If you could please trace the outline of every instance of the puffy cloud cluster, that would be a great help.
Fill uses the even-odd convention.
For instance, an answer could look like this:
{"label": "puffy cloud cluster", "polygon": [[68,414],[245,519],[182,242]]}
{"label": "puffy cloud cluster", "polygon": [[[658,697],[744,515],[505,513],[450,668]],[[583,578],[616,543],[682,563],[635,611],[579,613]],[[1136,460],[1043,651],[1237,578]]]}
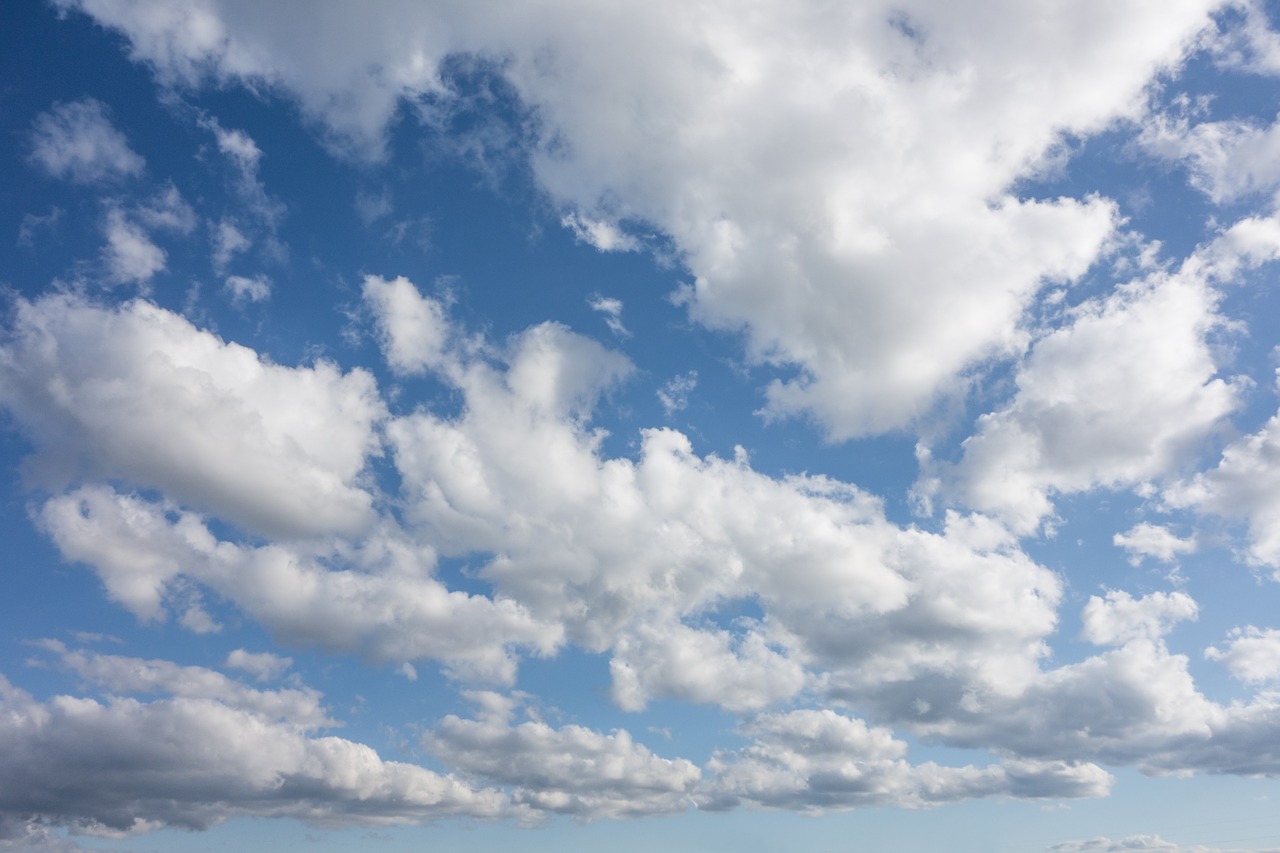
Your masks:
{"label": "puffy cloud cluster", "polygon": [[383,760],[370,747],[336,737],[314,735],[314,727],[329,724],[310,707],[298,707],[298,691],[254,691],[202,668],[65,652],[66,663],[116,692],[169,693],[150,702],[115,694],[104,701],[62,695],[41,703],[0,676],[0,813],[5,814],[4,836],[24,844],[60,849],[45,827],[63,826],[77,833],[113,837],[167,826],[201,830],[235,816],[290,816],[321,825],[414,823],[451,814],[493,819],[513,813],[507,797],[499,790],[477,789],[414,765]]}
{"label": "puffy cloud cluster", "polygon": [[1248,558],[1254,563],[1280,570],[1280,414],[1276,414],[1254,434],[1244,436],[1226,447],[1217,466],[1169,488],[1165,498],[1174,506],[1188,506],[1227,517],[1244,519],[1248,522],[1249,538]]}
{"label": "puffy cloud cluster", "polygon": [[118,478],[139,487],[158,488],[184,503],[210,511],[258,534],[291,536],[358,531],[372,522],[372,498],[359,479],[369,453],[378,448],[375,427],[386,412],[370,374],[359,369],[344,373],[328,362],[293,369],[272,364],[253,351],[195,328],[185,319],[142,300],[106,308],[72,295],[51,295],[34,302],[20,301],[0,358],[0,401],[38,445],[30,470],[46,485],[58,485],[84,477]]}
{"label": "puffy cloud cluster", "polygon": [[1201,456],[1210,437],[1240,405],[1247,378],[1220,376],[1222,352],[1214,337],[1228,330],[1230,321],[1218,312],[1222,283],[1233,281],[1244,271],[1274,259],[1280,251],[1280,232],[1274,219],[1245,218],[1200,247],[1175,271],[1158,270],[1070,309],[1066,322],[1037,340],[1015,374],[1016,392],[1004,406],[979,418],[976,432],[964,442],[961,462],[924,484],[923,491],[948,490],[969,506],[998,515],[1018,532],[1032,533],[1053,510],[1053,496],[1104,488],[1140,488],[1152,481],[1168,481]]}
{"label": "puffy cloud cluster", "polygon": [[1008,187],[1040,166],[1064,133],[1089,133],[1142,110],[1142,90],[1155,73],[1175,66],[1210,21],[1213,2],[1020,4],[871,3],[817,10],[781,4],[750,13],[710,2],[686,4],[666,15],[643,3],[595,10],[587,30],[572,3],[533,8],[437,7],[398,3],[376,17],[327,5],[304,32],[282,11],[250,4],[191,0],[179,5],[63,0],[128,37],[131,51],[169,85],[237,82],[289,92],[345,149],[380,155],[387,125],[402,100],[450,98],[439,68],[447,55],[472,54],[500,59],[495,66],[539,120],[531,164],[544,189],[566,210],[565,226],[604,251],[636,246],[619,222],[647,222],[672,238],[695,279],[685,295],[693,317],[713,327],[745,330],[750,356],[794,373],[767,389],[771,413],[809,411],[834,438],[874,433],[905,425],[929,409],[939,394],[959,391],[965,371],[988,357],[1016,354],[1025,342],[1020,319],[1044,280],[1073,280],[1094,262],[1116,223],[1115,207],[1104,199],[1035,201],[1014,197]]}
{"label": "puffy cloud cluster", "polygon": [[734,753],[717,755],[709,765],[716,775],[702,808],[725,808],[743,801],[766,807],[795,809],[813,813],[886,804],[920,807],[969,798],[998,795],[1038,798],[1098,796],[1108,792],[1112,777],[1096,765],[1055,762],[1015,761],[983,767],[943,767],[933,763],[912,766],[902,759],[908,747],[884,729],[868,727],[863,721],[846,717],[829,710],[763,714],[743,731],[754,739],[751,745]]}
{"label": "puffy cloud cluster", "polygon": [[[235,650],[224,665],[258,679],[256,688],[209,669],[44,645],[62,667],[108,695],[40,701],[0,680],[0,833],[56,848],[47,826],[102,833],[210,825],[233,815],[286,815],[329,824],[562,814],[584,820],[745,806],[817,812],[883,805],[923,807],[975,797],[1101,796],[1112,781],[1099,762],[1162,772],[1280,773],[1280,696],[1267,690],[1226,707],[1203,695],[1165,638],[1200,609],[1186,592],[1104,592],[1083,605],[1080,637],[1100,648],[1072,664],[1051,662],[1065,583],[1021,547],[1053,515],[1055,495],[1132,487],[1171,506],[1247,519],[1253,562],[1280,567],[1280,417],[1227,446],[1217,467],[1195,475],[1189,466],[1241,405],[1248,379],[1225,375],[1223,289],[1280,253],[1275,217],[1243,217],[1176,266],[1149,267],[1127,284],[1069,305],[1070,286],[1117,245],[1118,205],[1104,197],[1029,199],[1013,188],[1050,165],[1061,140],[1141,115],[1152,76],[1177,66],[1209,24],[1213,2],[879,3],[739,8],[701,1],[666,10],[626,2],[593,10],[589,27],[574,4],[494,8],[392,3],[376,16],[336,4],[317,6],[307,28],[275,6],[231,0],[60,0],[120,32],[166,86],[242,83],[292,96],[343,153],[376,159],[403,101],[429,111],[459,94],[440,64],[455,54],[482,55],[533,113],[528,162],[566,230],[601,251],[635,251],[660,234],[693,278],[675,297],[703,325],[741,332],[750,361],[771,366],[764,415],[810,414],[831,439],[909,427],[999,359],[1011,359],[1012,396],[981,417],[953,463],[934,463],[922,442],[920,496],[945,499],[946,511],[916,527],[891,522],[879,497],[833,477],[762,473],[739,448],[732,459],[702,454],[676,429],[643,429],[628,455],[607,455],[595,409],[638,371],[626,356],[552,321],[495,342],[462,328],[406,278],[365,277],[361,294],[386,364],[399,383],[428,377],[451,393],[450,407],[397,408],[364,368],[278,364],[141,298],[109,307],[67,292],[16,302],[0,348],[0,404],[35,448],[26,470],[44,494],[34,515],[65,557],[92,566],[109,596],[144,621],[176,617],[192,631],[217,630],[199,596],[216,596],[286,643],[395,663],[411,681],[426,660],[455,680],[514,686],[522,657],[554,655],[570,645],[607,657],[614,705],[633,713],[666,698],[717,706],[739,717],[744,747],[720,750],[704,765],[659,755],[626,732],[516,719],[521,697],[473,690],[474,717],[445,716],[421,740],[439,760],[484,789],[315,732],[335,724],[313,689],[262,687],[291,666],[288,657]],[[1194,184],[1221,205],[1275,189],[1275,128],[1162,118],[1140,136],[1143,149],[1189,164]],[[271,244],[284,209],[260,179],[262,151],[250,136],[203,116],[246,213],[212,226],[212,268],[238,306],[270,298],[271,278],[230,269],[258,241]],[[30,160],[53,177],[94,185],[139,174],[144,166],[95,100],[55,107],[35,122]],[[154,232],[191,233],[199,220],[172,186],[145,203],[108,202],[103,219],[106,280],[145,287],[168,263]],[[1280,674],[1276,630],[1248,626],[1205,654],[1245,682],[1268,685]],[[1175,560],[1202,541],[1144,521],[1113,539],[1135,559]],[[895,729],[935,743],[996,753],[994,764],[911,764]],[[685,407],[699,377],[690,369],[657,392],[668,417]],[[1059,850],[1179,849],[1144,838],[1069,843]],[[588,297],[617,339],[628,339],[621,299]],[[451,587],[442,559],[469,563],[468,592]],[[358,203],[368,225],[388,214],[386,195]],[[1065,288],[1039,302],[1046,281]]]}
{"label": "puffy cloud cluster", "polygon": [[573,724],[556,729],[537,719],[511,725],[516,701],[494,693],[475,693],[470,696],[482,712],[475,720],[448,715],[423,739],[426,747],[460,771],[483,778],[491,783],[514,787],[513,799],[539,811],[572,815],[584,819],[631,817],[686,810],[692,803],[692,791],[702,775],[698,767],[686,759],[663,759],[633,740],[625,729],[604,734]]}

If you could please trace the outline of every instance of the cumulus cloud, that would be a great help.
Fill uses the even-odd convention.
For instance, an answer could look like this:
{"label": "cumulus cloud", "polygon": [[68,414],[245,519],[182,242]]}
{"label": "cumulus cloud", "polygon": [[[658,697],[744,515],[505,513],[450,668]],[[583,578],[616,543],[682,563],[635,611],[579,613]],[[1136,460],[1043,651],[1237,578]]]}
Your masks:
{"label": "cumulus cloud", "polygon": [[30,161],[52,176],[82,184],[107,183],[141,175],[145,165],[143,158],[131,149],[126,138],[111,122],[107,106],[94,98],[85,98],[78,101],[58,104],[36,118],[32,128]]}
{"label": "cumulus cloud", "polygon": [[759,716],[742,733],[752,738],[751,745],[732,753],[717,753],[708,766],[715,776],[700,806],[711,809],[726,808],[743,801],[764,807],[795,809],[813,813],[883,805],[923,807],[976,797],[1005,796],[1048,798],[1102,796],[1110,790],[1111,776],[1096,765],[1055,762],[1016,761],[988,766],[943,767],[932,762],[913,766],[904,759],[908,746],[885,729],[869,727],[864,722],[826,710],[803,710]]}
{"label": "cumulus cloud", "polygon": [[494,784],[513,787],[513,800],[536,810],[571,815],[581,820],[640,816],[685,811],[692,803],[693,790],[702,775],[698,767],[688,760],[662,758],[634,741],[628,731],[620,729],[604,734],[575,724],[554,728],[536,718],[516,725],[511,721],[517,704],[514,699],[490,693],[469,694],[481,713],[474,720],[447,715],[424,738],[424,746],[459,770]]}
{"label": "cumulus cloud", "polygon": [[1242,379],[1221,378],[1210,336],[1227,322],[1216,310],[1221,296],[1207,279],[1222,248],[1216,242],[1205,246],[1175,273],[1157,272],[1082,304],[1071,312],[1070,322],[1039,339],[1016,374],[1017,392],[1005,406],[979,418],[977,432],[964,442],[963,458],[950,475],[961,499],[976,508],[998,514],[1020,532],[1032,532],[1053,510],[1052,495],[1080,492],[1098,487],[1124,488],[1171,475],[1199,453],[1206,438],[1238,405]]}
{"label": "cumulus cloud", "polygon": [[1097,257],[1117,222],[1114,205],[1102,199],[1027,200],[1010,193],[1014,181],[1032,173],[1064,133],[1085,134],[1141,112],[1143,88],[1159,71],[1176,65],[1210,22],[1208,0],[1185,0],[1155,8],[1139,2],[1010,7],[996,19],[943,4],[874,3],[817,11],[781,5],[747,16],[711,3],[685,5],[680,16],[659,27],[649,7],[598,9],[588,39],[572,4],[527,10],[408,6],[374,17],[329,7],[304,35],[277,11],[212,2],[190,3],[189,8],[111,5],[63,0],[127,36],[131,51],[169,85],[237,82],[289,91],[340,147],[379,157],[386,127],[402,98],[450,98],[438,75],[441,61],[458,53],[502,57],[494,67],[538,118],[530,158],[535,177],[566,213],[566,227],[603,249],[629,247],[616,222],[641,221],[670,236],[694,277],[683,295],[693,317],[711,327],[745,331],[749,356],[782,368],[784,376],[768,388],[767,410],[774,415],[810,411],[835,439],[878,432],[909,424],[945,394],[960,391],[963,372],[989,357],[1016,354],[1025,342],[1020,318],[1044,281],[1078,278]]}
{"label": "cumulus cloud", "polygon": [[513,646],[522,645],[546,655],[560,644],[562,628],[536,619],[518,602],[452,591],[432,575],[436,557],[429,547],[414,545],[392,531],[380,531],[357,548],[340,542],[309,550],[276,544],[254,547],[218,540],[198,516],[101,486],[86,487],[47,501],[40,518],[65,557],[92,565],[110,595],[142,619],[163,619],[170,590],[184,579],[199,582],[242,609],[284,642],[362,654],[374,660],[397,661],[426,658],[442,661],[457,677],[511,683],[515,670]]}
{"label": "cumulus cloud", "polygon": [[1232,639],[1224,650],[1212,646],[1205,650],[1205,658],[1222,662],[1238,678],[1250,684],[1280,680],[1280,629],[1260,629],[1253,626],[1234,629],[1231,633]]}
{"label": "cumulus cloud", "polygon": [[1166,563],[1173,563],[1179,554],[1194,553],[1197,548],[1196,537],[1180,538],[1170,531],[1168,527],[1144,522],[1136,525],[1127,532],[1114,534],[1113,543],[1116,547],[1122,548],[1130,554],[1129,561],[1132,565],[1140,565],[1144,557],[1151,557]]}
{"label": "cumulus cloud", "polygon": [[102,254],[109,280],[118,284],[133,283],[145,287],[156,274],[163,271],[167,264],[167,253],[152,242],[147,232],[128,218],[122,210],[114,207],[108,209],[102,228],[107,241]]}
{"label": "cumulus cloud", "polygon": [[334,727],[340,724],[330,718],[321,704],[321,693],[306,687],[271,690],[260,690],[247,687],[217,671],[197,666],[182,666],[166,660],[149,660],[70,649],[58,641],[45,640],[40,645],[56,656],[61,665],[114,695],[147,694],[167,694],[175,697],[217,701],[229,707],[270,720],[286,722],[305,730]]}
{"label": "cumulus cloud", "polygon": [[1198,614],[1198,606],[1190,596],[1183,592],[1163,593],[1158,592],[1136,599],[1124,591],[1110,591],[1103,597],[1091,596],[1082,613],[1082,638],[1099,645],[1121,645],[1134,639],[1156,640],[1166,634],[1176,622],[1195,618]]}
{"label": "cumulus cloud", "polygon": [[142,300],[107,309],[67,294],[18,303],[13,324],[0,352],[0,400],[34,441],[39,451],[29,468],[50,483],[85,476],[115,477],[142,487],[157,487],[174,497],[259,532],[286,536],[358,530],[371,521],[372,496],[357,481],[369,454],[378,451],[374,425],[386,414],[371,375],[358,369],[345,374],[327,361],[296,369],[272,364],[248,349],[195,328],[186,319]]}
{"label": "cumulus cloud", "polygon": [[1280,570],[1280,463],[1280,414],[1276,414],[1256,433],[1243,437],[1227,446],[1216,467],[1166,489],[1165,499],[1174,506],[1195,507],[1203,511],[1229,517],[1247,519],[1249,535],[1248,558],[1254,563]]}
{"label": "cumulus cloud", "polygon": [[[230,704],[214,696],[175,695],[146,702],[123,695],[100,700],[62,695],[41,703],[0,677],[0,813],[22,816],[13,831],[37,840],[49,838],[42,828],[59,825],[80,834],[114,837],[166,827],[202,830],[235,816],[292,817],[323,826],[380,825],[422,822],[451,814],[490,819],[512,813],[506,798],[498,791],[473,789],[461,782],[414,765],[384,760],[368,746],[339,738],[314,736],[298,723]],[[110,676],[117,687],[127,686],[117,676],[136,687],[165,689],[173,683],[139,683],[127,670]],[[186,669],[169,665],[158,668],[190,679]]]}

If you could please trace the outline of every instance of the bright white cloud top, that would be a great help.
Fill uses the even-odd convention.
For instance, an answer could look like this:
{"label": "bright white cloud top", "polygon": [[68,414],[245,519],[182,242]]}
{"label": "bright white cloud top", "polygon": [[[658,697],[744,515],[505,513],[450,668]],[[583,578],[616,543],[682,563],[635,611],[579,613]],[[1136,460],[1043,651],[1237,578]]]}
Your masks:
{"label": "bright white cloud top", "polygon": [[236,0],[23,0],[4,29],[5,188],[0,376],[5,548],[0,641],[0,851],[219,847],[348,849],[377,839],[402,849],[826,849],[835,837],[862,850],[1254,850],[1280,848],[1280,821],[1264,801],[1280,794],[1280,395],[1280,265],[1280,10],[1256,0],[1029,2],[316,4],[300,10]]}

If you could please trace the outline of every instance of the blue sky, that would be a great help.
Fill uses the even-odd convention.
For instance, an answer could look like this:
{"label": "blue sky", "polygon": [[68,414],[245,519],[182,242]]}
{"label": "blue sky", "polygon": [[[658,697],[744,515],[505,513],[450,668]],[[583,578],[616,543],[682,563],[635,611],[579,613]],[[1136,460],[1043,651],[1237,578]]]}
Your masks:
{"label": "blue sky", "polygon": [[1280,849],[1280,624],[1280,400],[1277,396],[1280,232],[1280,9],[1260,2],[589,4],[261,4],[216,0],[34,0],[6,6],[0,31],[0,288],[0,567],[0,850],[635,850],[1263,851]]}

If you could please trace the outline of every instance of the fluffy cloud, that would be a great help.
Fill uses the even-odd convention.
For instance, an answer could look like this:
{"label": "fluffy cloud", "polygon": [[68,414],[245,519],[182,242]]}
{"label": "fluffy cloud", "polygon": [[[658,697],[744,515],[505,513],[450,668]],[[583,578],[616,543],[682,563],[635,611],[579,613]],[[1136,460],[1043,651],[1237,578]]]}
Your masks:
{"label": "fluffy cloud", "polygon": [[708,765],[716,775],[702,804],[702,808],[725,808],[743,801],[766,807],[796,809],[814,813],[860,807],[888,805],[922,807],[976,797],[1005,796],[1056,798],[1106,795],[1112,777],[1096,765],[1055,762],[1017,761],[983,767],[943,767],[931,762],[914,766],[903,760],[908,745],[893,738],[888,731],[830,711],[803,710],[760,716],[742,732],[754,739],[751,745],[732,754],[718,754]]}
{"label": "fluffy cloud", "polygon": [[980,418],[976,434],[965,441],[963,459],[950,474],[962,499],[975,508],[996,513],[1021,532],[1032,532],[1053,509],[1052,494],[1133,486],[1169,475],[1199,452],[1208,434],[1239,405],[1240,380],[1222,379],[1209,336],[1227,322],[1216,312],[1220,296],[1207,279],[1221,270],[1223,246],[1215,240],[1186,262],[1177,273],[1158,272],[1120,287],[1107,296],[1089,300],[1072,311],[1069,323],[1040,338],[1016,374],[1017,392],[1007,405]]}
{"label": "fluffy cloud", "polygon": [[[166,827],[203,829],[234,816],[289,816],[321,825],[414,823],[452,814],[492,819],[512,812],[501,792],[477,789],[414,765],[383,760],[367,746],[339,738],[313,736],[305,729],[315,721],[275,720],[272,713],[240,707],[213,694],[228,685],[206,671],[150,661],[135,677],[121,661],[85,658],[80,663],[104,676],[117,688],[179,689],[178,695],[146,702],[120,695],[104,701],[60,695],[41,703],[0,676],[0,813],[22,816],[12,831],[39,840],[42,826],[62,826],[83,834],[115,836]],[[205,681],[195,692],[210,695],[190,695],[192,683]],[[158,672],[178,679],[149,679]]]}
{"label": "fluffy cloud", "polygon": [[627,730],[616,730],[606,735],[574,724],[555,729],[536,718],[513,726],[511,720],[516,702],[496,694],[469,694],[482,711],[476,720],[449,715],[423,738],[427,748],[459,770],[514,789],[513,799],[536,810],[572,815],[581,819],[615,818],[683,811],[691,805],[693,788],[702,776],[698,767],[685,759],[665,759],[633,741]]}
{"label": "fluffy cloud", "polygon": [[1010,195],[1010,185],[1033,172],[1063,133],[1088,133],[1141,110],[1143,88],[1158,71],[1176,65],[1210,21],[1208,0],[1160,4],[1100,2],[1054,6],[1004,4],[998,13],[945,4],[884,2],[818,11],[782,5],[746,15],[714,3],[684,4],[675,16],[628,4],[595,11],[589,29],[572,3],[492,14],[479,4],[446,9],[405,4],[371,17],[334,7],[316,11],[325,24],[300,31],[286,15],[261,6],[191,0],[180,6],[63,0],[127,36],[133,54],[171,85],[237,82],[286,90],[327,127],[336,145],[378,156],[387,124],[402,98],[449,99],[438,69],[447,55],[476,54],[502,58],[495,66],[539,118],[531,166],[545,190],[566,210],[565,226],[604,249],[630,247],[617,222],[648,222],[672,238],[695,279],[684,295],[693,317],[712,327],[745,330],[750,357],[790,374],[768,388],[768,412],[811,411],[834,438],[879,432],[906,424],[927,410],[941,393],[960,391],[964,371],[986,358],[1018,353],[1025,342],[1020,318],[1044,280],[1071,280],[1091,265],[1114,227],[1115,207],[1103,199],[1032,201]]}
{"label": "fluffy cloud", "polygon": [[1176,559],[1178,554],[1195,552],[1197,544],[1194,536],[1184,539],[1178,537],[1165,526],[1141,523],[1124,533],[1116,533],[1113,538],[1113,544],[1130,553],[1129,563],[1139,565],[1144,557],[1151,557],[1166,563],[1171,563]]}
{"label": "fluffy cloud", "polygon": [[1280,678],[1280,629],[1262,629],[1249,626],[1231,631],[1231,641],[1224,651],[1212,646],[1205,650],[1206,659],[1221,661],[1238,678],[1251,683],[1274,681]]}
{"label": "fluffy cloud", "polygon": [[143,158],[131,149],[124,135],[112,125],[106,105],[92,98],[86,98],[75,102],[58,104],[36,118],[32,130],[30,160],[51,176],[83,184],[106,183],[141,174],[145,164]]}
{"label": "fluffy cloud", "polygon": [[[495,366],[465,336],[440,330],[441,310],[408,283],[366,282],[391,364],[436,365],[436,375],[460,391],[463,410],[448,419],[423,410],[390,420],[386,432],[401,479],[409,530],[449,556],[492,553],[478,575],[549,623],[564,625],[570,640],[596,652],[611,651],[614,700],[631,709],[666,696],[742,709],[763,707],[793,695],[808,683],[805,668],[832,669],[844,696],[944,677],[951,683],[1017,684],[1032,676],[1056,618],[1059,581],[1020,552],[1006,530],[986,519],[950,516],[941,535],[900,528],[886,521],[878,501],[849,485],[820,477],[770,478],[753,470],[742,452],[733,461],[695,455],[687,437],[673,430],[645,430],[635,459],[603,457],[598,433],[587,427],[594,400],[628,368],[622,358],[557,326],[538,326],[513,339]],[[765,617],[715,625],[717,611],[745,600],[759,603]],[[402,303],[393,314],[386,307],[391,293]]]}
{"label": "fluffy cloud", "polygon": [[183,578],[200,582],[259,621],[285,642],[363,654],[376,660],[403,661],[425,657],[440,660],[462,677],[509,682],[515,677],[511,646],[524,645],[544,654],[554,650],[562,637],[561,627],[536,620],[517,602],[451,591],[432,575],[436,557],[430,548],[413,545],[391,530],[372,536],[359,548],[339,543],[309,551],[276,544],[256,548],[218,540],[198,516],[97,485],[48,500],[41,513],[42,522],[66,558],[91,564],[100,576],[108,594],[142,618],[160,619],[174,584]]}
{"label": "fluffy cloud", "polygon": [[1255,563],[1280,570],[1280,462],[1280,414],[1276,414],[1256,433],[1244,437],[1226,447],[1217,466],[1167,490],[1165,497],[1173,506],[1190,506],[1222,516],[1247,519],[1249,532],[1248,558]]}
{"label": "fluffy cloud", "polygon": [[1172,625],[1182,620],[1195,619],[1199,610],[1194,600],[1184,592],[1155,593],[1136,599],[1124,591],[1111,591],[1103,598],[1091,596],[1082,613],[1082,637],[1090,642],[1101,645],[1121,645],[1135,639],[1155,640],[1167,634]]}
{"label": "fluffy cloud", "polygon": [[103,226],[103,231],[107,241],[102,253],[102,258],[106,268],[108,279],[117,284],[134,283],[145,287],[155,275],[166,268],[167,254],[152,242],[147,232],[129,219],[122,210],[113,207],[108,209]]}
{"label": "fluffy cloud", "polygon": [[57,295],[18,304],[13,327],[0,353],[0,399],[40,450],[30,469],[54,484],[83,475],[120,478],[139,487],[152,487],[257,532],[279,535],[309,535],[333,531],[357,531],[370,523],[372,498],[358,481],[368,455],[378,449],[374,428],[385,412],[372,378],[360,369],[345,374],[327,362],[296,368],[274,365],[247,349],[195,328],[185,319],[141,300],[106,309],[73,296]]}

